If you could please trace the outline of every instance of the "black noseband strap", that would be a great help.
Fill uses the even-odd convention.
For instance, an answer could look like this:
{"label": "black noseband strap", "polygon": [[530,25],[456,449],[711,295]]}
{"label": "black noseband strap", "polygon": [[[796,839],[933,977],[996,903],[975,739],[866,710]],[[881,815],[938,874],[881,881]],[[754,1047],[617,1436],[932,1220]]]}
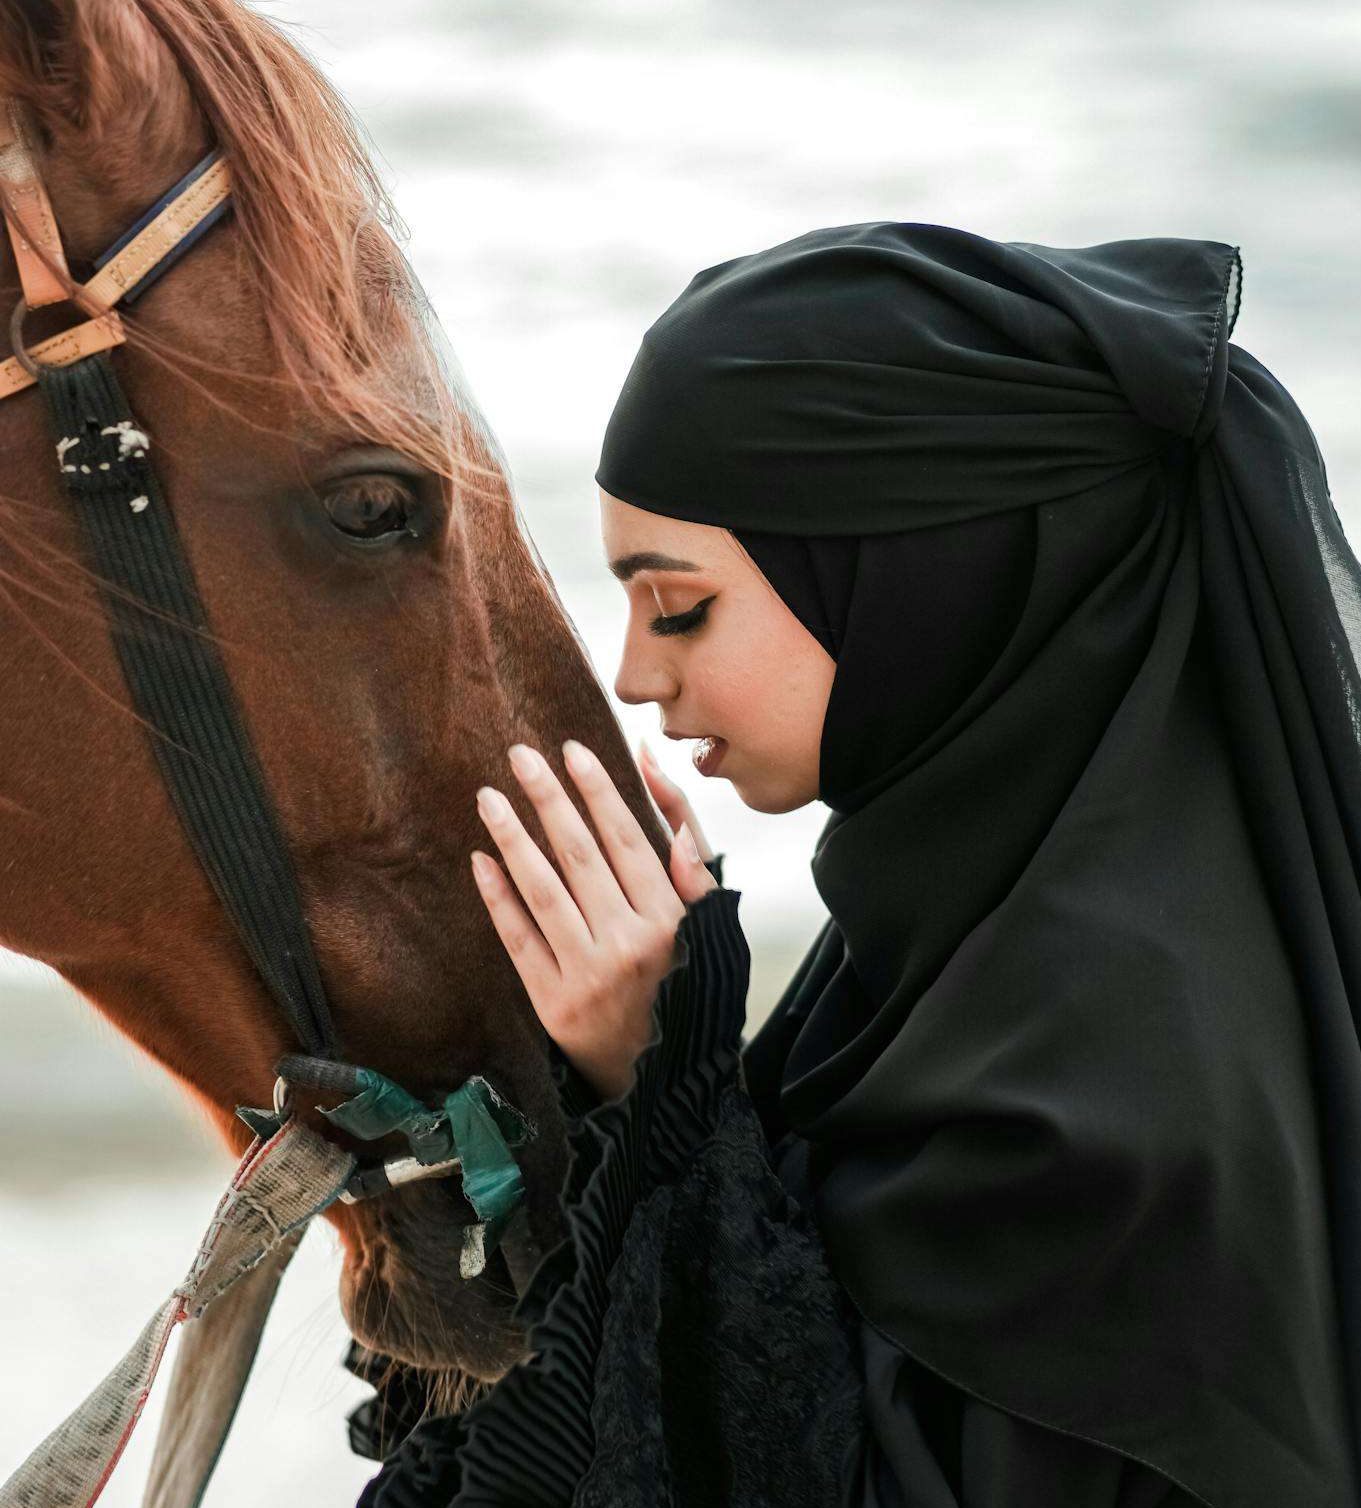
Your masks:
{"label": "black noseband strap", "polygon": [[256,967],[309,1055],[335,1057],[336,1045],[331,1016],[284,837],[173,519],[151,465],[149,438],[134,418],[107,354],[96,354],[64,367],[44,366],[38,379],[49,406],[61,472],[87,539],[118,654],[135,709],[146,722],[156,758],[189,840]]}

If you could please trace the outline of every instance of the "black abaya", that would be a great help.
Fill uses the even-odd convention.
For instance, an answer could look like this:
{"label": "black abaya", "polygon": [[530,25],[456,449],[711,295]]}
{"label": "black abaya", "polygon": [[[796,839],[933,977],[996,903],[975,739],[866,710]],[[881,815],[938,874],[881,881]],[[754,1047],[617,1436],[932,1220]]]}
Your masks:
{"label": "black abaya", "polygon": [[[772,1150],[738,1072],[748,959],[737,917],[738,893],[720,888],[689,909],[679,931],[680,959],[658,993],[653,1038],[628,1094],[602,1106],[556,1051],[555,1073],[571,1133],[572,1165],[562,1197],[570,1234],[542,1263],[518,1307],[533,1354],[464,1415],[417,1422],[365,1405],[356,1447],[377,1456],[375,1435],[411,1430],[360,1499],[361,1508],[966,1508],[1194,1508],[1199,1503],[1155,1470],[1098,1445],[1018,1418],[947,1383],[861,1319],[828,1271],[822,1245],[805,1207],[807,1143],[789,1136]],[[399,1405],[400,1379],[390,1378],[385,1391]]]}
{"label": "black abaya", "polygon": [[[1333,509],[1314,435],[1281,383],[1229,339],[1241,291],[1237,248],[1214,242],[1149,238],[1074,249],[996,242],[937,225],[872,224],[829,228],[701,272],[648,332],[610,420],[597,479],[607,492],[650,511],[732,529],[798,536],[814,557],[854,536],[861,560],[847,598],[822,603],[841,645],[823,733],[820,794],[833,810],[812,865],[831,919],[816,956],[745,1057],[766,1131],[809,1139],[811,1202],[835,1274],[867,1318],[924,1363],[976,1396],[1145,1460],[1210,1501],[1355,1505],[1361,1369],[1361,845],[1361,678],[1347,630],[1361,596],[1361,573]],[[995,614],[995,565],[976,575],[967,546],[930,594],[948,623],[929,674],[892,624],[906,616],[888,541],[1029,515],[1035,530],[1023,602],[991,665],[968,659]]]}

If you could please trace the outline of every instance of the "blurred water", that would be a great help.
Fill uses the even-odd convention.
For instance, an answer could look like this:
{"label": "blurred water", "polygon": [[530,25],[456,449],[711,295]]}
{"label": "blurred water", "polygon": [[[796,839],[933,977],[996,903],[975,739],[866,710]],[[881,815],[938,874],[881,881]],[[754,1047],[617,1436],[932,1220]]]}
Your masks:
{"label": "blurred water", "polygon": [[[1244,308],[1235,335],[1290,386],[1320,437],[1338,507],[1350,528],[1361,483],[1356,247],[1361,240],[1361,14],[1351,3],[1138,5],[959,0],[948,7],[866,0],[675,0],[663,5],[600,0],[277,0],[268,11],[294,24],[369,126],[411,230],[410,253],[511,463],[526,520],[605,681],[613,677],[623,602],[599,561],[592,476],[604,423],[643,330],[698,269],[822,225],[885,218],[949,223],[997,237],[1068,246],[1148,234],[1202,236],[1243,245]],[[115,1359],[182,1270],[227,1170],[222,1156],[162,1079],[41,975],[0,974],[5,1053],[0,1065],[0,1296],[9,1364],[0,1375],[0,1471]],[[333,1298],[335,1261],[327,1233],[304,1244],[209,1503],[349,1502],[370,1468],[346,1456],[340,1419],[362,1390],[336,1368],[344,1337]],[[806,861],[822,812],[763,819],[687,771],[684,752],[667,743],[657,753],[691,787],[713,841],[726,850],[761,973],[756,1009],[768,1003],[820,916]],[[104,1501],[132,1506],[148,1441],[135,1447]],[[655,732],[654,711],[620,709],[630,734]]]}

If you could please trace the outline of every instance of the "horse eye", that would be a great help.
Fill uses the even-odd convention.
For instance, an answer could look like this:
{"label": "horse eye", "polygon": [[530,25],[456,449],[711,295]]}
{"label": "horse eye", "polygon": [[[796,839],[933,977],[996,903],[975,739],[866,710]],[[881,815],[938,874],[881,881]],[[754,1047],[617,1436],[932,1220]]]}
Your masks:
{"label": "horse eye", "polygon": [[411,516],[415,506],[415,495],[411,487],[394,476],[370,476],[349,477],[326,494],[324,503],[331,522],[341,533],[358,540],[372,541],[409,531]]}

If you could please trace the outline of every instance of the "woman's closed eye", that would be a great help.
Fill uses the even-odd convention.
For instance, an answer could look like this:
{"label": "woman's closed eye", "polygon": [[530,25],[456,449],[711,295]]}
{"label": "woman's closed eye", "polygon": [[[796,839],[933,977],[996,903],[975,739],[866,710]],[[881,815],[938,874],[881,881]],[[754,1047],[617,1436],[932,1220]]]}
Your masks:
{"label": "woman's closed eye", "polygon": [[670,615],[662,614],[655,617],[649,622],[649,631],[655,635],[661,636],[682,635],[693,633],[703,624],[707,615],[709,605],[714,599],[714,593],[683,613]]}

